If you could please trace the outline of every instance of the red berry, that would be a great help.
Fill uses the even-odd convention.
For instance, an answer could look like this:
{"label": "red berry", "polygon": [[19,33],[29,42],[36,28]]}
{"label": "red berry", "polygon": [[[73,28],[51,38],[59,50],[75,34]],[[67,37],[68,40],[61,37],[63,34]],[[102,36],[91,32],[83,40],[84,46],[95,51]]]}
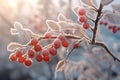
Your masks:
{"label": "red berry", "polygon": [[43,60],[47,62],[51,61],[50,60],[50,56],[43,56]]}
{"label": "red berry", "polygon": [[68,47],[69,45],[68,41],[67,40],[63,40],[65,41],[62,41],[62,46],[64,47]]}
{"label": "red berry", "polygon": [[30,58],[34,58],[35,55],[33,50],[28,50],[28,57]]}
{"label": "red berry", "polygon": [[16,57],[18,58],[22,56],[23,54],[23,52],[19,50],[16,52]]}
{"label": "red berry", "polygon": [[109,24],[106,22],[102,23],[106,26]]}
{"label": "red berry", "polygon": [[26,67],[30,67],[32,65],[33,61],[30,59],[26,59],[24,63],[24,64]]}
{"label": "red berry", "polygon": [[44,35],[46,39],[50,39],[51,37],[51,33],[47,32],[44,34]]}
{"label": "red berry", "polygon": [[41,55],[40,54],[36,56],[36,61],[41,62],[43,59]]}
{"label": "red berry", "polygon": [[112,29],[112,26],[108,26],[108,29]]}
{"label": "red berry", "polygon": [[56,49],[60,47],[61,43],[60,38],[59,40],[58,38],[54,40],[53,45]]}
{"label": "red berry", "polygon": [[78,45],[77,43],[73,45],[73,47],[74,49],[79,47],[79,43]]}
{"label": "red berry", "polygon": [[119,32],[120,28],[120,27],[118,27],[117,29]]}
{"label": "red berry", "polygon": [[80,8],[79,11],[79,15],[85,15],[86,12],[84,8]]}
{"label": "red berry", "polygon": [[81,16],[79,19],[80,22],[85,22],[86,20],[85,16]]}
{"label": "red berry", "polygon": [[63,41],[65,40],[65,36],[61,35],[60,34],[59,38],[62,42]]}
{"label": "red berry", "polygon": [[42,50],[42,47],[39,45],[35,45],[34,48],[35,51],[38,52]]}
{"label": "red berry", "polygon": [[25,59],[27,59],[23,56],[22,56],[18,58],[18,62],[21,63],[25,62]]}
{"label": "red berry", "polygon": [[103,21],[100,21],[99,24],[102,25],[103,23]]}
{"label": "red berry", "polygon": [[47,50],[42,50],[42,55],[44,56],[48,56],[49,55],[49,51],[46,49]]}
{"label": "red berry", "polygon": [[38,40],[36,39],[32,39],[31,41],[31,45],[35,46],[36,45],[38,44]]}
{"label": "red berry", "polygon": [[89,25],[86,21],[84,24],[83,22],[83,27],[84,29],[88,29],[89,27]]}
{"label": "red berry", "polygon": [[115,29],[114,27],[112,30],[113,33],[116,33],[117,31],[116,27]]}
{"label": "red berry", "polygon": [[10,61],[16,61],[17,59],[16,54],[15,53],[11,53],[9,57]]}
{"label": "red berry", "polygon": [[49,52],[52,56],[56,56],[57,52],[57,51],[54,47],[50,47],[52,48],[49,48]]}

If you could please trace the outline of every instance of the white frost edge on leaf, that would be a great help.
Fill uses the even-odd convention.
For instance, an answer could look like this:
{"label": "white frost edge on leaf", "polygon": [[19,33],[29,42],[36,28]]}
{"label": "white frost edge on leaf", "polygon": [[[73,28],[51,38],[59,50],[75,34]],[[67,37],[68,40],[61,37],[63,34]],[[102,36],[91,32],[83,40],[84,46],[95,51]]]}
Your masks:
{"label": "white frost edge on leaf", "polygon": [[115,0],[101,0],[101,4],[104,6],[108,5],[114,1]]}
{"label": "white frost edge on leaf", "polygon": [[10,42],[12,43],[9,43],[7,47],[7,51],[13,52],[14,51],[20,48],[24,48],[25,46],[21,44],[14,42]]}
{"label": "white frost edge on leaf", "polygon": [[60,60],[57,64],[55,71],[55,73],[54,77],[56,78],[57,76],[57,72],[62,71],[65,66],[65,62],[63,58],[62,60]]}
{"label": "white frost edge on leaf", "polygon": [[59,24],[53,20],[46,20],[46,22],[48,29],[50,29],[52,31],[61,31],[61,28]]}
{"label": "white frost edge on leaf", "polygon": [[80,4],[81,2],[83,6],[90,8],[90,7],[93,8],[98,8],[98,4],[97,4],[96,0],[80,0]]}

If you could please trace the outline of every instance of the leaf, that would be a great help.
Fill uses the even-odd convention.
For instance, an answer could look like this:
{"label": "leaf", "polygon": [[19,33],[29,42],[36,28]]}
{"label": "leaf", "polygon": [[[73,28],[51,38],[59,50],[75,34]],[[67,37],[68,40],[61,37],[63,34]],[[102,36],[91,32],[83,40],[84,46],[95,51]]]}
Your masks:
{"label": "leaf", "polygon": [[64,60],[60,60],[57,65],[56,67],[56,71],[54,72],[62,71],[65,65],[65,64]]}
{"label": "leaf", "polygon": [[65,16],[64,15],[60,13],[58,16],[58,21],[66,21],[67,20]]}
{"label": "leaf", "polygon": [[7,49],[8,51],[12,52],[18,49],[19,48],[24,48],[24,45],[14,42],[10,42],[12,43],[8,44]]}
{"label": "leaf", "polygon": [[120,13],[120,4],[112,4],[111,6],[113,10],[114,10]]}
{"label": "leaf", "polygon": [[56,22],[52,20],[47,20],[46,23],[48,27],[48,29],[55,31],[60,31],[61,28],[60,27],[57,22]]}
{"label": "leaf", "polygon": [[96,20],[97,14],[97,12],[93,10],[89,9],[87,9],[86,12],[86,16],[93,20]]}
{"label": "leaf", "polygon": [[10,33],[11,31],[11,35],[18,35],[19,34],[17,30],[12,28],[11,27]]}
{"label": "leaf", "polygon": [[16,21],[15,23],[14,21],[14,28],[18,31],[23,29],[23,28],[22,24]]}
{"label": "leaf", "polygon": [[115,0],[101,0],[101,4],[104,6],[109,4],[113,2]]}
{"label": "leaf", "polygon": [[87,8],[88,6],[93,8],[95,7],[98,8],[98,4],[97,4],[96,0],[81,0],[79,1],[83,3],[83,6],[84,4]]}
{"label": "leaf", "polygon": [[104,19],[102,19],[102,20],[107,22],[111,24],[118,25],[119,27],[120,23],[120,16],[112,13],[106,13],[108,14],[104,15]]}

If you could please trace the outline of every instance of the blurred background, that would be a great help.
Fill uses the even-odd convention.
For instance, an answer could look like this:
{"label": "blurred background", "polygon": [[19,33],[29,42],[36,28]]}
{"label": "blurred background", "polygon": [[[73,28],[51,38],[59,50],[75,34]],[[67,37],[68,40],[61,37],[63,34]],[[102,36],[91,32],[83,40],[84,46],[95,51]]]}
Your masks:
{"label": "blurred background", "polygon": [[[62,52],[57,54],[59,55],[57,56],[51,60],[48,64],[43,62],[42,63],[34,62],[33,66],[29,68],[24,67],[23,65],[19,64],[16,62],[10,62],[8,58],[10,53],[6,50],[7,45],[11,42],[18,42],[22,43],[20,38],[19,38],[15,36],[11,36],[10,32],[10,28],[12,28],[15,21],[16,21],[20,22],[23,26],[23,27],[31,29],[34,33],[41,34],[45,32],[47,28],[45,21],[48,19],[57,20],[57,17],[59,13],[63,13],[67,18],[73,20],[71,21],[77,22],[77,16],[73,13],[72,8],[76,6],[79,6],[80,4],[79,0],[0,0],[0,80],[55,80],[54,75],[55,67],[58,61],[63,58],[65,53],[66,53],[65,49],[61,49],[57,52]],[[100,47],[86,46],[83,42],[80,47],[77,50],[73,51],[74,55],[71,55],[69,64],[65,67],[64,71],[57,73],[57,75],[56,80],[120,80],[120,62],[114,62],[112,58],[101,48]],[[105,27],[101,26],[99,30],[98,37],[102,37],[103,40],[113,53],[117,53],[115,55],[119,56],[120,50],[120,31],[115,34],[114,34]],[[120,0],[116,0],[112,3],[120,3]],[[107,9],[111,10],[110,6],[105,7],[105,9]]]}

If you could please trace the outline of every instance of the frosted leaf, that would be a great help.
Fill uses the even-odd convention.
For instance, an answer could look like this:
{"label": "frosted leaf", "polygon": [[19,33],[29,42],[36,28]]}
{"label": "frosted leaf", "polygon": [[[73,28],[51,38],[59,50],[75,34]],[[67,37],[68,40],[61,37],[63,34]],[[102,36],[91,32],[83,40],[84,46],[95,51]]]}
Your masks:
{"label": "frosted leaf", "polygon": [[60,31],[61,28],[60,27],[57,22],[56,22],[52,20],[47,20],[46,23],[48,27],[48,29],[52,30],[53,31]]}
{"label": "frosted leaf", "polygon": [[65,64],[64,60],[60,60],[57,64],[56,68],[56,72],[61,71],[62,71],[65,65]]}
{"label": "frosted leaf", "polygon": [[11,27],[10,33],[11,31],[11,35],[18,35],[19,34],[17,30],[12,28]]}
{"label": "frosted leaf", "polygon": [[120,25],[120,16],[115,14],[109,13],[108,13],[103,17],[106,18],[102,20],[104,21],[104,20],[111,24],[118,25]]}
{"label": "frosted leaf", "polygon": [[57,75],[57,72],[62,71],[65,66],[65,64],[64,60],[60,60],[57,64],[55,71],[55,79]]}
{"label": "frosted leaf", "polygon": [[11,52],[15,51],[15,50],[20,48],[24,48],[24,45],[14,42],[11,42],[9,45],[8,43],[7,50]]}
{"label": "frosted leaf", "polygon": [[65,16],[64,15],[60,13],[58,16],[58,21],[66,21],[67,20]]}
{"label": "frosted leaf", "polygon": [[96,20],[97,14],[97,12],[93,10],[89,9],[87,9],[86,12],[86,16],[87,16],[93,20]]}
{"label": "frosted leaf", "polygon": [[115,0],[101,0],[101,4],[104,6],[109,4]]}
{"label": "frosted leaf", "polygon": [[22,38],[23,41],[30,41],[28,40],[32,38],[30,37],[34,37],[32,36],[37,37],[38,37],[38,35],[33,33],[30,29],[26,28],[23,28],[22,24],[18,23],[20,22],[15,22],[14,24],[14,28],[11,28],[11,34],[14,35],[18,35],[19,38]]}
{"label": "frosted leaf", "polygon": [[97,4],[96,0],[81,0],[79,1],[83,3],[83,5],[88,6],[94,8],[94,7],[98,8],[98,4]]}
{"label": "frosted leaf", "polygon": [[114,10],[120,13],[120,4],[113,4],[111,5],[113,9]]}
{"label": "frosted leaf", "polygon": [[80,7],[78,6],[74,8],[73,7],[73,11],[78,17],[78,11]]}

